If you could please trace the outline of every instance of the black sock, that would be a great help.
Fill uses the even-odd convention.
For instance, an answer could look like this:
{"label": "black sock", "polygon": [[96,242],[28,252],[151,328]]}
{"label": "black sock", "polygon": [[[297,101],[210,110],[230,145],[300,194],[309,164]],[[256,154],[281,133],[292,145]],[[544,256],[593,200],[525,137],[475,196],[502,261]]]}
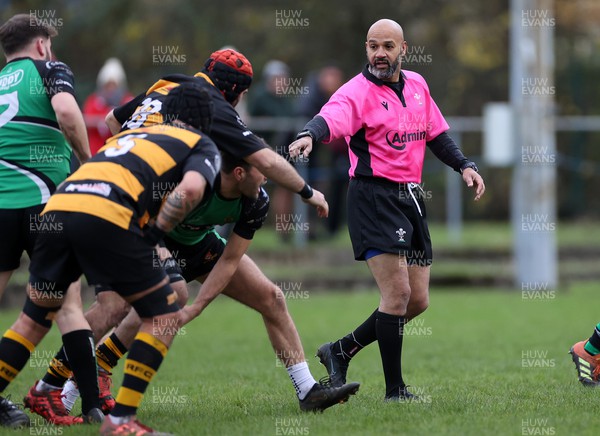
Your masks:
{"label": "black sock", "polygon": [[9,329],[4,334],[0,342],[0,392],[2,392],[8,385],[19,373],[23,369],[35,347],[29,340],[18,333]]}
{"label": "black sock", "polygon": [[352,332],[338,341],[342,357],[346,360],[349,360],[357,354],[362,349],[376,340],[377,340],[376,329],[376,315],[379,310],[375,310],[363,323]]}
{"label": "black sock", "polygon": [[113,332],[104,342],[97,347],[96,352],[96,356],[99,366],[110,373],[117,364],[120,358],[129,350],[122,344],[117,335]]}
{"label": "black sock", "polygon": [[76,330],[62,336],[64,350],[73,371],[74,377],[81,395],[82,403],[82,413],[86,414],[93,408],[100,408],[98,380],[93,335],[91,330]]}
{"label": "black sock", "polygon": [[386,396],[397,396],[400,388],[405,386],[402,376],[401,363],[404,318],[401,316],[392,315],[384,313],[378,311],[376,325],[377,338],[379,345],[386,386]]}
{"label": "black sock", "polygon": [[52,360],[42,380],[44,382],[55,387],[62,387],[68,379],[72,375],[70,366],[63,347],[59,351]]}

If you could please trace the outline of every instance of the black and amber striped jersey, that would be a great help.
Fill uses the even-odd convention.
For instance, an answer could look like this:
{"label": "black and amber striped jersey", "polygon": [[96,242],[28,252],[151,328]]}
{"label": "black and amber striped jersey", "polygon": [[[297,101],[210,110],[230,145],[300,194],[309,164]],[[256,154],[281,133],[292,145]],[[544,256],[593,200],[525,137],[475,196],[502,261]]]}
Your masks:
{"label": "black and amber striped jersey", "polygon": [[213,122],[210,136],[219,148],[239,159],[241,159],[268,146],[246,126],[232,105],[226,100],[207,75],[198,72],[194,77],[181,74],[168,75],[161,79],[146,91],[124,105],[114,109],[113,113],[116,119],[122,126],[122,130],[133,129],[158,123],[168,122],[173,120],[165,120],[161,112],[164,100],[170,89],[185,83],[194,83],[209,93],[214,104]]}
{"label": "black and amber striped jersey", "polygon": [[127,230],[141,231],[140,223],[144,222],[147,217],[156,215],[164,199],[179,183],[186,172],[195,171],[203,175],[211,190],[215,179],[220,170],[220,154],[213,141],[198,130],[178,128],[172,125],[157,125],[149,127],[121,132],[108,140],[95,156],[64,181],[50,198],[43,213],[50,211],[61,211],[80,212],[96,216]]}

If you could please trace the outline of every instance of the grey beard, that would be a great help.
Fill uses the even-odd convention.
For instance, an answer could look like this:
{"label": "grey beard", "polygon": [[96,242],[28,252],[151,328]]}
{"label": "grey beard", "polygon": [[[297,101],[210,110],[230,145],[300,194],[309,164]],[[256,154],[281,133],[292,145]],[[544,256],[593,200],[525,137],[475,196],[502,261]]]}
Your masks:
{"label": "grey beard", "polygon": [[381,80],[385,80],[393,78],[394,73],[400,64],[400,56],[394,63],[385,70],[381,70],[377,69],[374,65],[369,63],[368,68],[369,72],[377,78]]}

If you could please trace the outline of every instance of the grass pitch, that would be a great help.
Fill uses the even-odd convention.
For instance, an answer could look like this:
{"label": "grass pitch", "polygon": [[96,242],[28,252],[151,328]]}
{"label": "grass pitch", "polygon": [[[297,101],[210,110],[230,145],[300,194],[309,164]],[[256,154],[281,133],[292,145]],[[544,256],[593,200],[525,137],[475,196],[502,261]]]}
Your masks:
{"label": "grass pitch", "polygon": [[[560,290],[523,294],[518,291],[432,291],[430,308],[419,318],[407,326],[403,358],[405,379],[421,397],[421,401],[407,404],[383,404],[384,385],[377,345],[373,343],[351,362],[348,379],[362,382],[361,390],[348,403],[336,406],[320,414],[307,414],[300,411],[285,369],[276,361],[259,315],[223,297],[214,302],[201,317],[183,330],[148,390],[139,413],[141,421],[160,430],[182,435],[374,435],[397,434],[424,435],[596,435],[600,408],[600,390],[582,388],[576,378],[574,367],[567,352],[572,344],[589,336],[600,317],[597,307],[599,283],[587,283]],[[323,294],[304,292],[287,302],[301,334],[311,370],[316,378],[325,375],[325,370],[313,355],[319,344],[346,334],[367,316],[377,305],[378,294],[374,291],[347,294],[337,293]],[[15,401],[21,399],[34,380],[41,378],[59,340],[58,332],[54,329],[35,352],[29,364],[7,391]],[[97,433],[97,427],[52,427],[32,415],[33,427],[18,431],[0,430],[2,434],[84,435]],[[16,318],[16,311],[5,311],[0,326],[4,330]],[[120,385],[122,364],[115,370],[115,384]]]}

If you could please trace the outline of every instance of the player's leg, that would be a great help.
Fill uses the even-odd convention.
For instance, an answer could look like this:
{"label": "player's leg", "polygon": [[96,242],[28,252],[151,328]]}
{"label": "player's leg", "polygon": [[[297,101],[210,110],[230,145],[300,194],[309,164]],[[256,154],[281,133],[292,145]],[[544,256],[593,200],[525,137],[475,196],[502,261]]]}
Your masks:
{"label": "player's leg", "polygon": [[[32,387],[26,401],[32,411],[52,422],[54,415],[67,417],[80,393],[79,388],[75,382],[70,382],[71,386],[64,390],[65,383],[73,376],[71,364],[67,358],[67,354],[63,345],[51,361],[43,378]],[[96,289],[96,300],[84,315],[92,330],[94,343],[98,343],[98,338],[101,338],[124,317],[131,306],[127,303],[116,293],[111,291],[106,287],[99,285]],[[108,374],[98,367],[97,382],[98,396],[101,410],[106,414],[115,406],[115,400],[111,392],[111,380]],[[57,323],[62,319],[69,319],[64,317],[82,304],[79,297],[76,301],[71,298],[73,294],[69,293],[65,302],[57,317]],[[58,395],[61,400],[60,404],[52,400],[54,407],[49,408],[44,405],[48,401],[41,393],[50,396]],[[115,350],[119,350],[119,344],[112,344]],[[39,395],[33,395],[36,391]]]}
{"label": "player's leg", "polygon": [[[136,311],[127,303],[125,308],[121,303],[113,301],[112,296],[116,296],[119,300],[123,299],[117,294],[111,291],[105,286],[96,286],[98,296],[111,294],[111,296],[102,303],[97,305],[97,307],[109,306],[106,310],[111,311],[110,307],[114,307],[118,317],[115,319],[115,313],[107,312],[106,317],[114,319],[118,324],[112,333],[101,340],[96,349],[96,355],[98,366],[98,384],[100,391],[100,398],[102,409],[106,414],[115,407],[115,400],[111,394],[112,378],[112,370],[127,352],[131,346],[140,327],[142,322]],[[168,250],[163,247],[159,252],[162,260],[161,264],[169,278],[170,284],[177,295],[177,303],[181,308],[186,304],[188,297],[188,289],[177,263]],[[76,385],[70,382],[63,390],[65,407],[70,410],[79,395]],[[124,308],[127,312],[126,317],[122,316]]]}
{"label": "player's leg", "polygon": [[328,369],[332,382],[341,383],[345,380],[349,362],[360,350],[374,341],[378,341],[386,385],[386,398],[390,399],[398,396],[409,397],[402,375],[401,360],[403,337],[403,328],[405,321],[405,317],[411,296],[411,283],[405,257],[386,253],[379,253],[375,251],[373,256],[367,258],[367,264],[380,290],[380,304],[378,309],[374,312],[356,329],[348,335],[334,343],[325,344],[319,348],[318,355],[322,362]]}
{"label": "player's leg", "polygon": [[411,293],[408,271],[405,257],[385,253],[372,257],[366,261],[380,290],[380,303],[376,319],[376,332],[382,363],[386,387],[386,399],[393,399],[406,394],[406,387],[402,377],[401,360],[402,351],[404,318]]}
{"label": "player's leg", "polygon": [[[28,285],[28,297],[23,310],[13,324],[4,334],[0,340],[0,392],[4,391],[24,367],[33,351],[49,330],[51,325],[50,319],[60,307],[60,302],[54,300],[50,306],[48,300],[39,302],[35,294],[30,292],[30,286]],[[0,424],[7,427],[29,426],[29,418],[22,410],[18,409],[9,401],[0,396],[0,406],[2,413]]]}
{"label": "player's leg", "polygon": [[[166,277],[157,284],[144,291],[129,295],[127,290],[118,289],[124,297],[134,308],[142,320],[142,324],[130,348],[125,364],[123,382],[117,394],[115,407],[106,418],[101,429],[101,434],[134,433],[143,429],[135,419],[137,411],[147,387],[158,370],[180,325],[180,310],[176,302],[176,297]],[[168,329],[157,329],[156,324],[170,326]]]}
{"label": "player's leg", "polygon": [[248,256],[244,255],[240,261],[238,268],[223,293],[233,299],[259,312],[262,316],[270,341],[278,359],[284,364],[295,389],[302,410],[322,410],[346,400],[358,391],[359,383],[353,383],[338,387],[326,387],[316,382],[308,367],[298,332],[289,312],[281,289],[268,279],[257,266]]}
{"label": "player's leg", "polygon": [[280,288],[267,278],[250,257],[244,255],[240,261],[238,268],[225,288],[223,294],[257,311],[262,315],[268,335],[276,355],[286,367],[305,361],[304,352],[302,348],[301,341],[292,319],[288,311],[283,293]]}
{"label": "player's leg", "polygon": [[0,301],[1,299],[12,274],[15,270],[11,270],[7,271],[4,271],[0,272]]}
{"label": "player's leg", "polygon": [[408,322],[422,313],[429,307],[429,296],[430,266],[424,266],[408,265],[408,272],[411,292],[405,317],[406,322]]}
{"label": "player's leg", "polygon": [[[57,317],[57,324],[63,335],[62,339],[64,351],[81,394],[82,402],[81,408],[84,415],[88,415],[92,409],[101,409],[99,390],[97,381],[96,360],[94,356],[95,347],[92,331],[83,313],[80,291],[81,285],[80,281],[75,284],[71,285],[67,299],[68,304],[62,308]],[[62,390],[62,384],[57,388]],[[72,293],[73,298],[68,297]]]}
{"label": "player's leg", "polygon": [[[103,371],[109,375],[112,370],[117,364],[120,358],[127,352],[134,340],[135,336],[141,325],[142,321],[135,310],[131,310],[110,335],[97,346],[96,355],[100,371]],[[186,305],[188,298],[188,292],[187,285],[177,262],[165,247],[160,247],[158,251],[161,261],[161,265],[164,269],[169,279],[170,286],[177,295],[177,299],[176,303],[181,307]]]}
{"label": "player's leg", "polygon": [[573,345],[569,351],[575,364],[579,380],[584,386],[594,387],[600,385],[600,323],[595,327],[594,331],[588,340],[580,341]]}
{"label": "player's leg", "polygon": [[82,394],[82,413],[88,422],[100,422],[103,416],[99,411],[100,407],[98,386],[96,380],[95,360],[90,353],[94,350],[92,332],[82,313],[80,289],[81,285],[79,280],[70,285],[66,294],[62,308],[57,313],[55,320],[62,334],[63,346],[52,361],[43,379],[35,383],[26,396],[24,401],[27,408],[53,424],[69,425],[83,422],[82,418],[69,416],[69,411],[65,408],[61,398],[61,392],[64,381],[74,373],[74,377],[78,380]]}
{"label": "player's leg", "polygon": [[[366,320],[353,331],[344,337],[332,343],[326,343],[319,348],[317,354],[321,361],[326,367],[333,383],[341,383],[345,381],[350,360],[362,349],[376,340],[378,341],[386,380],[386,397],[391,397],[394,392],[402,394],[399,388],[404,387],[401,369],[401,359],[402,335],[405,318],[411,294],[411,285],[405,254],[411,254],[413,240],[414,226],[411,220],[417,208],[412,197],[403,196],[402,189],[406,186],[383,181],[365,180],[357,179],[350,182],[348,194],[348,226],[356,260],[366,260],[380,291],[381,296],[379,308],[369,315]],[[377,208],[373,210],[373,204],[378,204]],[[406,391],[404,397],[410,396]]]}
{"label": "player's leg", "polygon": [[[159,368],[178,329],[180,322],[180,310],[176,303],[176,295],[168,283],[169,279],[162,268],[155,268],[153,264],[155,248],[139,235],[92,216],[82,214],[78,214],[78,227],[75,235],[80,237],[82,242],[76,250],[79,262],[89,281],[95,283],[113,283],[114,290],[132,305],[142,319],[142,325],[129,351],[125,364],[125,372],[122,384],[118,391],[115,407],[105,419],[100,430],[101,434],[126,434],[144,431],[142,426],[134,418],[146,389]],[[163,331],[153,329],[156,322],[173,328]]]}
{"label": "player's leg", "polygon": [[[402,368],[401,361],[404,327],[406,322],[422,313],[429,305],[429,286],[430,266],[432,262],[432,247],[426,220],[426,210],[422,195],[423,191],[415,184],[401,185],[397,192],[388,192],[387,199],[397,199],[387,207],[383,207],[383,227],[389,231],[395,228],[399,241],[397,246],[404,255],[397,257],[395,271],[392,267],[394,255],[390,255],[376,270],[373,266],[385,255],[373,257],[367,261],[382,294],[382,299],[377,317],[377,335],[386,381],[386,400],[417,399],[414,395],[408,391],[402,377]],[[390,296],[391,305],[385,304],[385,294]],[[396,221],[390,227],[390,217],[396,217]]]}
{"label": "player's leg", "polygon": [[[19,267],[21,256],[26,247],[28,238],[33,241],[33,234],[27,230],[28,223],[26,220],[26,209],[0,209],[0,241],[3,241],[0,245],[0,298],[1,298],[15,269]],[[29,417],[9,400],[0,396],[0,425],[6,427],[18,427],[29,425]],[[31,341],[18,335],[17,341],[29,345]],[[18,354],[23,358],[27,352],[23,350],[17,345],[15,345]],[[12,380],[17,372],[11,372],[8,378]],[[0,381],[3,385],[6,381],[7,375],[4,375]],[[5,365],[7,362],[0,362],[0,365]],[[5,342],[11,342],[8,338]],[[33,349],[33,343],[30,348]]]}
{"label": "player's leg", "polygon": [[99,342],[110,330],[121,322],[129,312],[131,307],[128,303],[115,292],[103,285],[96,285],[96,299],[84,314],[94,333],[94,341]]}
{"label": "player's leg", "polygon": [[[107,285],[95,285],[96,299],[85,314],[94,334],[94,342],[99,343],[96,349],[96,354],[98,365],[98,383],[101,408],[105,414],[111,411],[115,404],[115,400],[111,392],[111,370],[128,350],[139,328],[141,321],[130,305]],[[71,369],[63,347],[51,362],[46,374],[41,382],[37,384],[38,389],[46,384],[52,387],[63,387],[71,375]],[[183,305],[187,300],[187,287],[177,268],[167,261],[166,273],[175,280],[182,282],[172,286],[178,295],[178,299]],[[63,403],[69,413],[80,393],[77,385],[70,383],[63,392]],[[118,325],[120,326],[110,336],[105,337],[109,330]],[[167,250],[164,254],[165,260],[172,259]]]}

